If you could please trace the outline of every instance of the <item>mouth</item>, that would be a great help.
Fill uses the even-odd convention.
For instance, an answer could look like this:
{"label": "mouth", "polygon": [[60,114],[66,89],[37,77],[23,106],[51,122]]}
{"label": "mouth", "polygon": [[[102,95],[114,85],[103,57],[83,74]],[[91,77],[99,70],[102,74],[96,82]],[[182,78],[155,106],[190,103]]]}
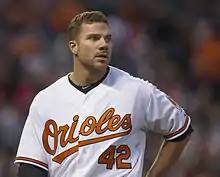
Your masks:
{"label": "mouth", "polygon": [[104,58],[108,58],[108,54],[106,53],[102,53],[95,56],[97,57]]}
{"label": "mouth", "polygon": [[97,55],[96,54],[96,59],[97,57],[99,61],[104,62],[108,61],[109,60],[109,56],[108,53],[101,53]]}

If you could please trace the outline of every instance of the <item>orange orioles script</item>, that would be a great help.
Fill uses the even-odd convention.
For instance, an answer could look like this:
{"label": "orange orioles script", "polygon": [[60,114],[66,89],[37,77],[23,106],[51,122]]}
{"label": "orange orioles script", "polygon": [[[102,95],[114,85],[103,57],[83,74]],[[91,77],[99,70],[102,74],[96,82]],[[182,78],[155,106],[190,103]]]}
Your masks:
{"label": "orange orioles script", "polygon": [[[59,142],[61,147],[65,147],[69,143],[74,143],[78,141],[77,145],[72,147],[57,155],[51,160],[60,164],[68,157],[78,151],[79,147],[80,147],[92,144],[97,143],[111,139],[127,135],[131,132],[132,127],[131,122],[131,114],[126,114],[123,118],[117,114],[114,115],[116,109],[110,108],[103,113],[98,121],[94,116],[88,116],[82,124],[80,128],[79,134],[78,136],[74,137],[74,133],[76,129],[78,122],[79,116],[77,115],[73,116],[73,121],[71,127],[68,125],[58,126],[56,122],[50,119],[45,123],[45,127],[42,135],[43,145],[47,153],[55,156],[57,149]],[[91,135],[94,131],[98,135],[104,134],[107,131],[111,131],[112,133],[107,135],[95,138],[79,141],[79,135],[87,136]],[[49,138],[54,140],[52,148],[49,144]],[[124,131],[117,132],[121,127]]]}

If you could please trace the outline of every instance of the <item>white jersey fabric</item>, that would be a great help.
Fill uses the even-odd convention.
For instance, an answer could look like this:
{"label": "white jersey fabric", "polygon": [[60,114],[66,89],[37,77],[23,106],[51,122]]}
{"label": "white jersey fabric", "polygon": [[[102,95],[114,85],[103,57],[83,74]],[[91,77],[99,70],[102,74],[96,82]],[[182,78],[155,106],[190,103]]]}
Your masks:
{"label": "white jersey fabric", "polygon": [[83,93],[71,85],[68,79],[68,75],[63,77],[48,87],[37,94],[32,103],[30,109],[22,134],[16,158],[15,163],[26,163],[35,165],[49,171],[50,177],[141,177],[143,166],[147,131],[151,130],[164,136],[169,140],[179,137],[187,130],[190,124],[190,119],[180,107],[164,93],[148,82],[131,76],[127,73],[119,69],[110,66],[110,70],[104,81],[87,93]]}

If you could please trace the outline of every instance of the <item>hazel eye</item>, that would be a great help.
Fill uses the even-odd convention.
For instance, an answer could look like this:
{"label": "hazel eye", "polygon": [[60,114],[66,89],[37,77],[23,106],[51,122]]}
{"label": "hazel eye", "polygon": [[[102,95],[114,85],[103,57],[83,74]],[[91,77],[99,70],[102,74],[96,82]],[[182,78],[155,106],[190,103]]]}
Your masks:
{"label": "hazel eye", "polygon": [[93,35],[89,36],[89,39],[93,41],[96,41],[100,39],[100,36],[96,35]]}
{"label": "hazel eye", "polygon": [[99,40],[99,37],[98,36],[95,36],[91,38],[96,41],[97,40]]}

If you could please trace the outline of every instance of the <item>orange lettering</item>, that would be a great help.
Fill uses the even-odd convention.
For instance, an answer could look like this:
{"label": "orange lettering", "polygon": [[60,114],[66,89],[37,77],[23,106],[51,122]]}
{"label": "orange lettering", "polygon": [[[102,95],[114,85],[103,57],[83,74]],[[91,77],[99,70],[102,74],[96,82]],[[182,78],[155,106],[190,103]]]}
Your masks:
{"label": "orange lettering", "polygon": [[68,137],[68,141],[69,143],[73,143],[77,141],[78,141],[79,137],[78,136],[75,138],[73,138],[74,133],[76,128],[76,126],[78,122],[79,116],[77,115],[76,114],[73,118],[73,122],[71,126],[70,132]]}
{"label": "orange lettering", "polygon": [[103,124],[104,124],[111,118],[114,113],[115,109],[113,108],[111,108],[109,109],[103,113],[103,114],[100,119],[99,119],[97,128],[96,129],[96,133],[98,134],[102,134],[107,131],[108,127],[107,125],[104,129],[101,129]]}
{"label": "orange lettering", "polygon": [[[94,130],[96,126],[96,121],[95,117],[91,116],[90,116],[87,118],[86,119],[83,123],[80,130],[80,134],[84,135],[82,136],[87,136],[91,134]],[[86,127],[89,127],[89,129],[86,133]],[[93,123],[88,122],[90,121]]]}
{"label": "orange lettering", "polygon": [[116,115],[112,117],[109,121],[108,126],[110,131],[116,131],[118,128],[118,126],[114,127],[116,125],[120,122],[120,118],[122,118],[118,115]]}
{"label": "orange lettering", "polygon": [[67,125],[63,125],[65,126],[60,126],[59,129],[58,134],[61,134],[60,141],[60,143],[61,147],[65,147],[68,143],[68,140],[65,141],[65,139],[68,129],[69,131],[69,126]]}
{"label": "orange lettering", "polygon": [[126,130],[131,129],[132,128],[131,119],[131,114],[126,114],[122,120],[121,122],[123,123],[121,124],[123,129]]}
{"label": "orange lettering", "polygon": [[53,162],[54,161],[60,164],[62,163],[64,159],[78,151],[79,147],[87,146],[88,145],[97,143],[112,139],[119,137],[125,136],[129,134],[131,131],[131,129],[125,132],[113,134],[114,135],[109,135],[101,137],[91,139],[80,141],[77,143],[79,144],[59,154],[53,158]]}
{"label": "orange lettering", "polygon": [[[116,109],[110,108],[104,112],[98,120],[93,116],[88,116],[82,124],[80,128],[79,134],[85,136],[89,136],[94,132],[99,135],[104,133],[108,130],[112,132],[117,131],[120,127],[125,131],[119,132],[104,136],[91,139],[87,139],[79,142],[74,146],[57,155],[52,160],[60,164],[61,164],[64,159],[78,151],[79,147],[80,147],[96,143],[123,136],[127,135],[131,132],[132,128],[131,121],[131,114],[126,114],[123,118],[117,114],[114,115]],[[42,137],[43,141],[43,145],[46,151],[47,152],[52,155],[55,155],[57,150],[59,135],[60,137],[60,143],[59,141],[61,147],[65,147],[69,143],[74,143],[79,140],[79,136],[75,137],[74,136],[75,131],[78,123],[79,118],[78,114],[73,117],[73,121],[70,128],[67,124],[58,127],[54,120],[48,120],[45,124],[45,126]],[[53,139],[53,148],[50,147],[49,142],[49,137]]]}
{"label": "orange lettering", "polygon": [[[44,149],[45,147],[46,152],[47,152],[52,155],[54,155],[56,153],[58,142],[58,128],[56,122],[52,120],[48,120],[45,124],[45,126],[42,138]],[[54,149],[51,149],[49,145],[48,140],[49,136],[53,137],[54,139]],[[51,132],[50,127],[51,124],[53,128],[53,131],[55,132]]]}

